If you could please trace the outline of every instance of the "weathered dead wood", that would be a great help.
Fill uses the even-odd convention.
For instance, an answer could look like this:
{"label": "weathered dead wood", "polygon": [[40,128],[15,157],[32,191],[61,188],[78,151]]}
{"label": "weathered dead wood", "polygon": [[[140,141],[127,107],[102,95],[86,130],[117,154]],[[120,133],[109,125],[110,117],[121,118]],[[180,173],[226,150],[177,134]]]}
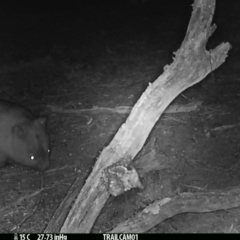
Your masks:
{"label": "weathered dead wood", "polygon": [[211,211],[221,210],[238,207],[240,206],[240,188],[236,188],[228,190],[213,191],[194,193],[182,193],[175,196],[156,201],[147,207],[141,212],[132,218],[120,224],[111,231],[111,233],[143,233],[149,230],[161,222],[175,215],[180,213],[193,212],[213,212]]}
{"label": "weathered dead wood", "polygon": [[[127,166],[140,150],[143,146],[151,130],[161,115],[174,98],[183,91],[193,85],[199,82],[224,62],[230,47],[230,43],[223,43],[210,52],[205,50],[205,46],[208,39],[214,31],[216,27],[211,25],[212,20],[215,7],[215,0],[195,0],[193,7],[193,11],[186,35],[180,49],[176,52],[174,61],[170,66],[166,66],[162,75],[152,84],[145,91],[135,105],[126,121],[121,127],[111,142],[101,153],[89,177],[77,197],[63,225],[59,231],[63,233],[86,233],[90,231],[94,223],[110,194],[109,191],[114,192],[112,185],[114,182],[118,194],[132,186],[126,180],[126,174],[119,170],[119,174],[122,175],[125,182],[121,182],[121,175],[118,184],[115,178],[118,172],[114,171],[120,166]],[[111,177],[109,173],[112,167],[115,175],[109,180],[106,176]],[[45,232],[52,232],[52,228],[48,227]],[[60,218],[55,218],[56,224],[60,225],[58,221]],[[62,206],[63,211],[65,206]]]}
{"label": "weathered dead wood", "polygon": [[[128,114],[131,112],[132,108],[133,107],[125,106],[118,106],[114,108],[104,107],[95,107],[87,109],[64,109],[64,108],[51,105],[46,106],[53,112],[73,114],[81,114],[82,112],[99,113],[101,112],[106,113],[108,112],[113,113],[124,114]],[[181,105],[177,104],[171,105],[163,112],[165,113],[173,113],[188,112],[196,110],[201,104],[201,102],[199,101],[197,102],[192,102],[188,104],[184,105]]]}

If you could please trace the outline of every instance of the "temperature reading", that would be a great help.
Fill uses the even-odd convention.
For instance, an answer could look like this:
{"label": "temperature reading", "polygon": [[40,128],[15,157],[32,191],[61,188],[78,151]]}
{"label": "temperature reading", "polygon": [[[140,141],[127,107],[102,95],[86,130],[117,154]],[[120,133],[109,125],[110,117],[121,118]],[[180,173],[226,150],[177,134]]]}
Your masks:
{"label": "temperature reading", "polygon": [[15,234],[14,236],[14,240],[67,240],[67,236],[63,234]]}
{"label": "temperature reading", "polygon": [[30,234],[19,234],[19,240],[30,240]]}

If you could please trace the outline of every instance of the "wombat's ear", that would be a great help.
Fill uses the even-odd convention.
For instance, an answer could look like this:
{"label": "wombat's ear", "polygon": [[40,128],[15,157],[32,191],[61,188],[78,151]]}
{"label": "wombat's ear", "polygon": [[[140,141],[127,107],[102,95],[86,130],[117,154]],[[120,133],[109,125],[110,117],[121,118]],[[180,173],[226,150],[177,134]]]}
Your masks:
{"label": "wombat's ear", "polygon": [[24,130],[22,126],[16,125],[18,126],[14,126],[12,129],[13,134],[20,138],[22,138],[23,137],[25,133],[24,134]]}

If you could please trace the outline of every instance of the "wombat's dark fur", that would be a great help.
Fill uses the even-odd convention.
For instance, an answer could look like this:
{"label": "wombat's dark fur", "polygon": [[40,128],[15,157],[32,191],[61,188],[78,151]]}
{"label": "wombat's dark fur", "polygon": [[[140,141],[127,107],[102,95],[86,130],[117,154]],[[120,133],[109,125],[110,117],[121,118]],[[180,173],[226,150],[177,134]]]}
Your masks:
{"label": "wombat's dark fur", "polygon": [[0,99],[0,167],[4,166],[7,162],[11,161],[25,165],[30,167],[36,170],[43,171],[47,169],[49,165],[49,158],[50,148],[49,139],[48,135],[46,131],[46,118],[38,118],[33,115],[29,110],[22,106],[11,102]]}

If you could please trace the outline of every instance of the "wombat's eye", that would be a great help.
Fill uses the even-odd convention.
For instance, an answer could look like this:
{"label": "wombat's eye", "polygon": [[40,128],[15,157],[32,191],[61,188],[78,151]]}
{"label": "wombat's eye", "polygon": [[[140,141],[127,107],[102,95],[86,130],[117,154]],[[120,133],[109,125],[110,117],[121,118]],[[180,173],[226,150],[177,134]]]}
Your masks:
{"label": "wombat's eye", "polygon": [[50,153],[50,149],[48,149],[48,153]]}
{"label": "wombat's eye", "polygon": [[34,155],[30,155],[30,159],[33,160],[35,159]]}

